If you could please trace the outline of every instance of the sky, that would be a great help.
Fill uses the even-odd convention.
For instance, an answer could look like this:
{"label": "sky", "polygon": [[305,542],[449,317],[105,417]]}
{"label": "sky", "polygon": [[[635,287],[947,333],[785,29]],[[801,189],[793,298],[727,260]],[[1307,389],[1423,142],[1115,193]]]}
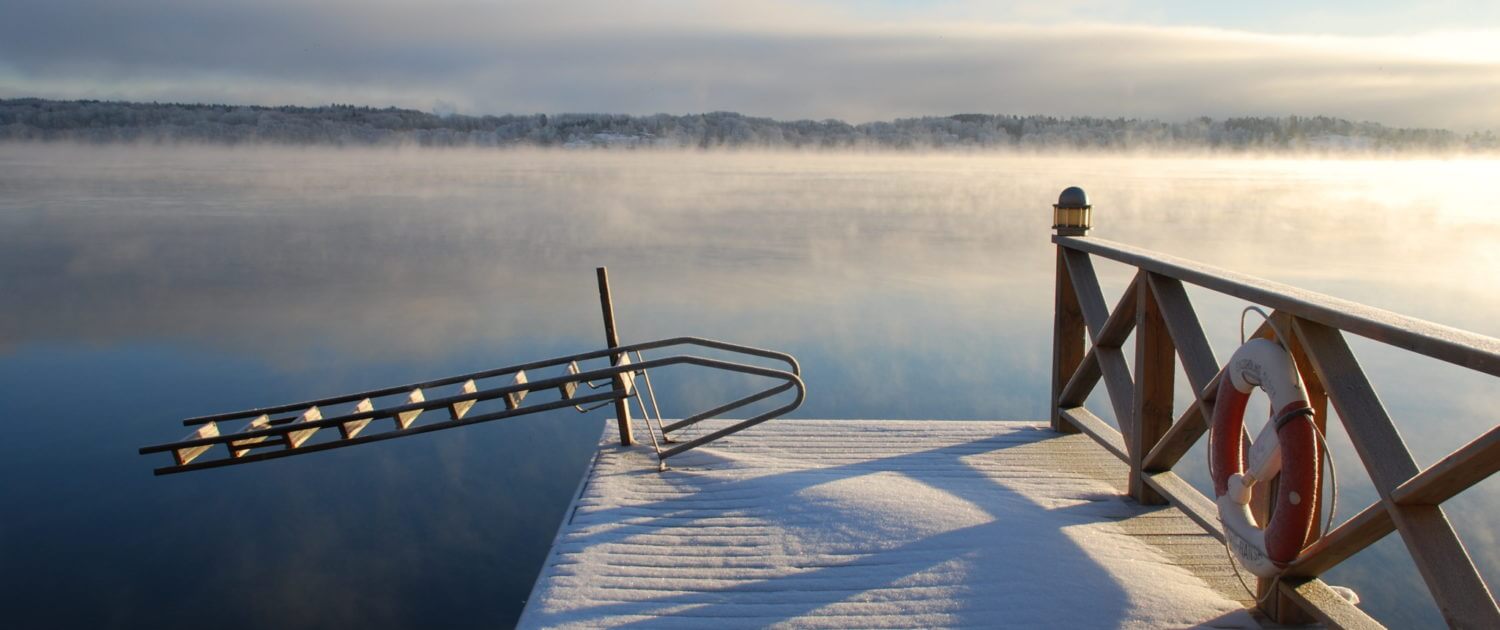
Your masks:
{"label": "sky", "polygon": [[1405,126],[1500,130],[1500,3],[1492,0],[1207,2],[1180,0],[1061,0],[1012,2],[856,0],[729,2],[714,0],[433,0],[419,3],[384,0],[0,0],[0,96],[309,105],[344,103],[472,114],[590,112],[642,114],[729,111],[784,119],[833,118],[856,122],[915,116],[981,113],[1117,116],[1180,120],[1195,117],[1325,115]]}

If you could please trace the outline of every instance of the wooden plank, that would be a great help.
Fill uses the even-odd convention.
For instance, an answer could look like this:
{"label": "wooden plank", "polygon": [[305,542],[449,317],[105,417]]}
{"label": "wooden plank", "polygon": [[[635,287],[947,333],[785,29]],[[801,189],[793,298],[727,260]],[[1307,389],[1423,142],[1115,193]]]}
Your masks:
{"label": "wooden plank", "polygon": [[1184,371],[1193,390],[1200,399],[1220,371],[1220,363],[1216,358],[1183,285],[1180,281],[1154,273],[1147,275],[1147,282],[1155,296],[1157,305],[1183,365]]}
{"label": "wooden plank", "polygon": [[1500,628],[1500,609],[1441,507],[1436,505],[1400,505],[1391,500],[1391,492],[1417,475],[1417,466],[1369,381],[1340,332],[1319,323],[1298,318],[1294,322],[1295,332],[1302,341],[1363,463],[1447,623],[1455,627]]}
{"label": "wooden plank", "polygon": [[[561,399],[566,400],[573,398],[578,386],[578,382],[574,381],[563,382],[558,387]],[[565,369],[566,375],[578,375],[581,371],[579,366],[576,361],[569,363]]]}
{"label": "wooden plank", "polygon": [[[1051,428],[1055,431],[1065,433],[1076,432],[1077,428],[1062,419],[1058,410],[1064,406],[1062,402],[1067,386],[1080,378],[1079,369],[1084,360],[1085,326],[1065,260],[1063,248],[1056,248],[1052,377],[1052,397]],[[1098,378],[1097,373],[1085,386],[1091,391]],[[1094,363],[1096,372],[1098,363]],[[1086,374],[1082,377],[1087,380]]]}
{"label": "wooden plank", "polygon": [[1297,319],[1293,321],[1294,332],[1302,340],[1319,376],[1329,389],[1329,394],[1344,423],[1352,441],[1383,498],[1402,483],[1414,477],[1417,472],[1416,464],[1368,379],[1339,331],[1311,321]]}
{"label": "wooden plank", "polygon": [[[261,436],[242,440],[235,440],[228,443],[232,458],[239,458],[245,455],[256,444],[266,441],[269,436]],[[270,427],[270,418],[268,414],[263,414],[250,421],[242,432],[256,431]]]}
{"label": "wooden plank", "polygon": [[[173,449],[173,455],[177,465],[183,465],[190,462],[211,448],[213,444],[205,444],[197,446],[178,449]],[[187,440],[215,437],[220,435],[217,423],[211,422],[200,426],[196,431],[183,438]]]}
{"label": "wooden plank", "polygon": [[1176,365],[1176,349],[1149,282],[1137,281],[1136,286],[1136,370],[1133,395],[1133,427],[1128,444],[1130,453],[1128,486],[1130,495],[1146,506],[1164,503],[1165,499],[1147,484],[1142,473],[1143,460],[1173,424],[1173,402]]}
{"label": "wooden plank", "polygon": [[1124,244],[1093,237],[1087,238],[1055,236],[1051,240],[1063,248],[1081,253],[1090,253],[1287,312],[1298,317],[1491,375],[1500,377],[1500,339],[1406,316],[1347,300]]}
{"label": "wooden plank", "polygon": [[[319,428],[315,427],[298,431],[291,431],[286,434],[286,439],[288,448],[297,448],[307,441]],[[317,406],[306,409],[296,422],[309,422],[323,419],[320,410]]]}
{"label": "wooden plank", "polygon": [[1137,325],[1137,309],[1144,295],[1139,291],[1146,283],[1142,280],[1144,273],[1138,273],[1129,284],[1100,330],[1094,344],[1106,347],[1120,347]]}
{"label": "wooden plank", "polygon": [[1132,435],[1134,411],[1133,407],[1134,385],[1122,351],[1117,348],[1108,348],[1100,347],[1097,356],[1109,396],[1109,400],[1123,434],[1128,437]]}
{"label": "wooden plank", "polygon": [[[1313,410],[1313,423],[1320,435],[1326,436],[1329,410],[1326,390],[1296,332],[1292,314],[1279,310],[1272,313],[1269,320],[1275,324],[1274,328],[1288,337],[1280,341],[1292,357],[1302,382],[1308,404]],[[1315,619],[1307,614],[1295,599],[1278,589],[1269,604],[1273,618],[1280,623],[1302,625],[1314,623]],[[1315,525],[1309,533],[1308,544],[1315,544],[1321,537],[1325,510],[1323,492],[1313,496],[1312,521]],[[1256,497],[1268,506],[1267,513],[1274,513],[1274,504],[1271,499],[1279,486],[1280,480],[1278,475],[1264,486],[1264,498]],[[1323,449],[1327,444],[1320,444],[1317,450],[1320,459],[1316,463],[1320,476],[1324,475]],[[1265,590],[1275,588],[1275,583],[1265,584]],[[1277,334],[1268,335],[1274,339]]]}
{"label": "wooden plank", "polygon": [[[1307,402],[1313,410],[1313,422],[1320,435],[1327,436],[1329,415],[1329,402],[1326,388],[1297,332],[1293,317],[1288,313],[1281,311],[1275,311],[1271,319],[1292,338],[1285,340],[1286,346],[1292,356],[1307,395]],[[1323,504],[1324,497],[1320,493],[1317,497],[1313,513],[1315,523],[1322,523],[1327,509]],[[1310,531],[1309,544],[1315,544],[1320,538],[1321,525]],[[1321,458],[1327,446],[1325,438],[1318,450]],[[1322,469],[1324,463],[1321,459],[1318,463],[1320,476],[1327,473]],[[1287,596],[1279,595],[1279,601],[1287,602]]]}
{"label": "wooden plank", "polygon": [[1146,480],[1153,488],[1212,536],[1222,543],[1225,539],[1216,504],[1171,470],[1146,474]]}
{"label": "wooden plank", "polygon": [[1082,361],[1066,382],[1057,398],[1057,403],[1060,408],[1075,407],[1083,405],[1102,377],[1102,372],[1097,354],[1100,349],[1096,346],[1090,348]]}
{"label": "wooden plank", "polygon": [[1097,344],[1103,333],[1109,314],[1095,270],[1087,254],[1070,250],[1064,250],[1063,255],[1090,339]]}
{"label": "wooden plank", "polygon": [[[339,425],[342,439],[348,439],[354,437],[374,419],[372,418],[364,418],[343,423]],[[370,398],[365,398],[357,403],[350,413],[356,414],[373,411],[374,407]]]}
{"label": "wooden plank", "polygon": [[[1121,432],[1128,438],[1132,431],[1134,385],[1122,352],[1118,349],[1100,345],[1095,343],[1094,353],[1100,367],[1115,417],[1121,426]],[[1101,338],[1108,319],[1108,314],[1099,284],[1091,262],[1086,254],[1069,250],[1065,252],[1065,258],[1086,325],[1093,339],[1097,340]]]}
{"label": "wooden plank", "polygon": [[[505,404],[507,409],[512,410],[517,409],[527,394],[527,390],[522,390],[505,395]],[[520,385],[528,383],[528,378],[524,370],[518,370],[513,378],[513,384]]]}
{"label": "wooden plank", "polygon": [[[1207,430],[1207,419],[1212,413],[1212,402],[1200,399],[1191,404],[1178,419],[1163,435],[1142,462],[1143,469],[1149,471],[1170,470],[1191,448]],[[1211,383],[1217,388],[1217,376]]]}
{"label": "wooden plank", "polygon": [[[462,419],[465,414],[476,404],[477,400],[473,399],[454,401],[449,406],[450,417],[454,420]],[[472,379],[466,381],[461,385],[459,395],[468,394],[473,394],[477,392],[477,386],[474,380]]]}
{"label": "wooden plank", "polygon": [[[1061,394],[1057,396],[1057,406],[1062,407],[1082,406],[1102,375],[1098,355],[1101,348],[1118,348],[1134,327],[1137,293],[1134,289],[1139,283],[1133,281],[1130,288],[1119,300],[1101,330],[1099,341],[1091,346],[1082,361],[1068,377]],[[1079,327],[1080,338],[1083,329]]]}
{"label": "wooden plank", "polygon": [[[616,388],[623,390],[627,396],[634,394],[635,384],[635,373],[632,371],[619,372],[615,377],[616,383]],[[628,354],[623,354],[614,363],[614,367],[629,366],[632,362]]]}
{"label": "wooden plank", "polygon": [[[1291,314],[1278,310],[1272,312],[1256,335],[1282,345],[1292,356],[1308,396],[1307,401],[1314,410],[1314,423],[1320,433],[1326,434],[1327,403],[1324,391],[1314,369],[1312,369],[1295,333]],[[1306,625],[1316,620],[1300,609],[1295,600],[1281,593],[1277,586],[1278,580],[1267,578],[1257,578],[1257,597],[1264,601],[1262,608],[1276,623],[1291,625]],[[1280,472],[1253,488],[1251,502],[1252,514],[1257,522],[1266,523],[1274,517],[1277,505],[1274,499],[1279,490]],[[1309,544],[1316,541],[1320,534],[1322,519],[1322,496],[1320,492],[1313,500],[1312,522],[1317,525],[1310,531]],[[1320,459],[1316,464],[1321,469],[1323,463]],[[1303,362],[1296,362],[1299,356]]]}
{"label": "wooden plank", "polygon": [[1455,451],[1403,484],[1391,493],[1391,497],[1397,504],[1408,505],[1426,504],[1435,505],[1441,503],[1483,480],[1500,470],[1500,426],[1495,426],[1478,438]]}
{"label": "wooden plank", "polygon": [[1297,559],[1287,568],[1286,575],[1294,577],[1316,577],[1383,538],[1394,530],[1395,526],[1383,502],[1377,501],[1335,528],[1304,549]]}
{"label": "wooden plank", "polygon": [[[422,413],[423,409],[414,409],[397,413],[394,417],[395,423],[398,429],[405,429],[409,428],[417,417]],[[412,404],[425,402],[425,396],[422,389],[418,388],[410,391],[407,398],[407,404]]]}
{"label": "wooden plank", "polygon": [[1073,407],[1059,410],[1061,416],[1068,422],[1091,437],[1104,448],[1124,462],[1128,461],[1128,453],[1123,438],[1119,432],[1084,407]]}
{"label": "wooden plank", "polygon": [[1382,625],[1356,606],[1343,598],[1320,580],[1303,578],[1304,579],[1284,579],[1280,581],[1280,592],[1320,622],[1329,627],[1353,630],[1367,630],[1384,629]]}

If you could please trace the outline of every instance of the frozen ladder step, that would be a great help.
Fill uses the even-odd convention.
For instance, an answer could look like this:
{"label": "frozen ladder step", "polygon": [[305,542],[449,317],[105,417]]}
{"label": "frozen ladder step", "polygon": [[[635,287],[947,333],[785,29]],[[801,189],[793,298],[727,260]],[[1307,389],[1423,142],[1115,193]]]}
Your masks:
{"label": "frozen ladder step", "polygon": [[[453,420],[459,420],[469,411],[477,401],[476,399],[468,399],[452,403],[449,407],[450,415]],[[474,379],[468,379],[460,388],[460,394],[473,394],[477,392],[477,387]]]}
{"label": "frozen ladder step", "polygon": [[[349,439],[354,437],[374,419],[372,417],[347,422],[340,424],[340,429],[343,439]],[[356,414],[374,411],[373,403],[370,398],[365,398],[357,403],[352,410],[350,414]]]}
{"label": "frozen ladder step", "polygon": [[[213,444],[202,445],[172,450],[177,465],[187,464],[211,448]],[[183,440],[191,440],[205,438],[216,437],[220,435],[216,422],[207,422]]]}
{"label": "frozen ladder step", "polygon": [[[237,458],[241,457],[257,446],[266,442],[269,436],[257,436],[257,437],[228,441],[229,449],[232,457]],[[267,414],[263,414],[249,421],[242,433],[265,429],[270,427],[270,419]]]}
{"label": "frozen ladder step", "polygon": [[[286,439],[288,448],[297,448],[308,440],[318,429],[318,427],[308,429],[291,431],[286,434]],[[316,421],[322,419],[321,410],[316,406],[312,406],[304,412],[293,424],[298,424]]]}
{"label": "frozen ladder step", "polygon": [[[398,429],[405,429],[411,426],[412,422],[422,413],[422,409],[414,409],[397,413],[394,417]],[[412,390],[409,394],[407,400],[407,404],[412,404],[424,402],[426,400],[422,390],[419,388]]]}

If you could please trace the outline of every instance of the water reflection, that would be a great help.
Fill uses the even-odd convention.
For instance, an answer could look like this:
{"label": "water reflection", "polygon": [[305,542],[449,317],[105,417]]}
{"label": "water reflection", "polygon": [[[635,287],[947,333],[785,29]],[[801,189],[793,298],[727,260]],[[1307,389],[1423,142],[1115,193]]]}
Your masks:
{"label": "water reflection", "polygon": [[[811,390],[804,417],[1036,418],[1045,416],[1052,284],[1048,202],[1066,185],[1086,186],[1096,203],[1098,236],[1150,247],[1496,336],[1500,299],[1488,277],[1500,269],[1500,193],[1479,189],[1494,162],[1308,161],[967,155],[366,151],[0,145],[0,381],[7,384],[0,410],[14,434],[0,449],[6,504],[27,506],[0,524],[5,592],[30,600],[58,602],[79,588],[102,594],[96,605],[69,604],[70,622],[190,625],[256,593],[225,625],[495,625],[513,620],[601,426],[598,417],[549,416],[172,479],[151,479],[134,446],[176,436],[175,418],[396,383],[593,348],[601,341],[591,267],[609,265],[625,340],[696,334],[786,350],[801,358]],[[1491,426],[1498,397],[1492,380],[1361,342],[1354,346],[1423,465]],[[1418,626],[1436,620],[1425,599],[1385,595],[1371,571],[1403,553],[1397,547],[1331,577],[1376,593],[1367,607],[1389,621]],[[1500,563],[1485,514],[1500,502],[1493,480],[1461,497],[1453,517],[1491,579]],[[1233,351],[1239,302],[1205,292],[1191,293],[1220,358]],[[1368,486],[1342,432],[1333,433],[1352,515]],[[668,413],[722,393],[679,382],[665,391]],[[1099,265],[1110,300],[1124,287],[1129,270]],[[1201,480],[1195,452],[1184,470]]]}

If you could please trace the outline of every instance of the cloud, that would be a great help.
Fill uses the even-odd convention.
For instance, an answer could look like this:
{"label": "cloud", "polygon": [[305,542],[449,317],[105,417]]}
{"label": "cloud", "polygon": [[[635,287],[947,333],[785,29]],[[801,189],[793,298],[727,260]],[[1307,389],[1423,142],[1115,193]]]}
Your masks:
{"label": "cloud", "polygon": [[1028,24],[973,21],[923,23],[831,5],[699,3],[677,1],[552,3],[443,1],[415,6],[392,3],[196,3],[167,1],[121,4],[96,0],[91,4],[24,3],[10,8],[0,30],[0,95],[245,102],[264,104],[346,102],[427,108],[436,100],[454,103],[464,113],[595,111],[640,113],[730,110],[782,118],[840,118],[854,121],[961,112],[1160,117],[1323,114],[1402,125],[1470,129],[1499,127],[1500,32],[1448,32],[1394,37],[1263,34],[1197,27],[1106,24]]}

